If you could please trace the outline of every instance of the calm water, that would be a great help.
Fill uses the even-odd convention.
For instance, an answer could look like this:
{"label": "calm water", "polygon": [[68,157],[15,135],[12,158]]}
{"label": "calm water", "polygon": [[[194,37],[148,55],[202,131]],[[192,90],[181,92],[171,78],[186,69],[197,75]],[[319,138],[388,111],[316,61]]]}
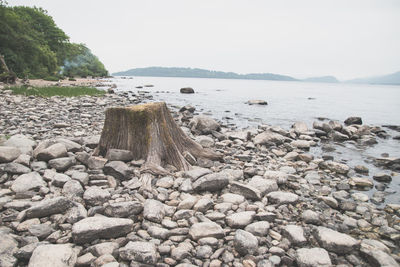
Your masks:
{"label": "calm water", "polygon": [[[117,77],[112,80],[119,90],[127,90],[136,92],[140,90],[149,91],[156,101],[164,101],[170,104],[180,106],[188,104],[196,107],[196,111],[200,113],[210,113],[215,118],[242,127],[255,126],[261,123],[280,126],[287,129],[296,121],[304,121],[311,127],[313,122],[319,117],[327,118],[343,122],[349,116],[361,116],[364,124],[381,126],[387,124],[400,125],[400,86],[315,83],[247,80],[210,79],[188,78],[136,77],[129,79],[124,79]],[[358,164],[363,164],[370,169],[370,177],[379,172],[391,172],[374,167],[371,163],[371,157],[379,157],[383,153],[389,153],[390,157],[400,157],[400,141],[391,139],[384,140],[379,139],[379,144],[365,149],[358,148],[351,144],[338,146],[336,151],[329,153],[337,160],[343,161],[352,167]],[[389,186],[389,191],[395,191],[400,192],[400,176],[395,176]],[[268,101],[268,106],[248,106],[245,101],[256,99]],[[387,195],[386,201],[390,203],[400,203],[400,193]],[[178,91],[183,87],[191,87],[195,90],[196,94],[182,94]],[[400,133],[384,128],[393,136],[400,135]],[[135,86],[154,85],[151,87],[135,88]],[[375,189],[368,191],[367,195],[372,195]],[[321,154],[318,150],[314,154]]]}

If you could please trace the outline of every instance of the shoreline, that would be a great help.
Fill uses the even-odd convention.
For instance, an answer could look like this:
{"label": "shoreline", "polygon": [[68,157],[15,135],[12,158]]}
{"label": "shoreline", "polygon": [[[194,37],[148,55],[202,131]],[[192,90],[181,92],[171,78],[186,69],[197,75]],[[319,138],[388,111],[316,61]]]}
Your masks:
{"label": "shoreline", "polygon": [[[124,92],[97,97],[52,98],[48,99],[12,95],[0,90],[1,107],[2,111],[0,129],[9,139],[2,142],[21,145],[27,152],[7,163],[0,164],[0,218],[3,223],[0,232],[1,238],[29,240],[12,245],[18,253],[10,255],[10,259],[25,263],[33,255],[40,258],[35,251],[47,242],[53,246],[65,245],[80,251],[66,250],[80,262],[115,262],[148,261],[147,264],[165,266],[184,264],[219,266],[226,264],[237,266],[262,266],[303,264],[321,262],[327,265],[362,265],[371,266],[385,262],[394,265],[400,261],[399,247],[400,235],[400,204],[388,204],[381,208],[368,201],[362,191],[355,190],[357,186],[366,187],[374,186],[373,180],[365,179],[365,169],[356,171],[345,164],[326,158],[315,158],[309,152],[310,147],[321,146],[321,137],[326,126],[320,125],[318,129],[311,129],[300,123],[290,130],[265,125],[257,128],[238,131],[219,123],[222,129],[212,134],[188,125],[195,115],[188,107],[183,111],[171,110],[174,117],[189,135],[204,146],[224,152],[224,163],[199,160],[197,171],[173,172],[173,177],[161,177],[153,182],[158,195],[140,193],[138,186],[139,168],[136,162],[90,156],[97,144],[103,124],[105,107],[124,106],[146,102],[152,99],[151,94]],[[206,187],[210,173],[229,183],[215,192],[199,191],[193,188],[195,180]],[[45,215],[23,219],[23,213],[30,214],[33,205],[39,202],[46,211]],[[365,142],[381,131],[354,126]],[[111,217],[119,230],[108,236],[107,220],[102,215]],[[55,144],[65,147],[67,153],[53,154],[45,149]],[[110,173],[105,166],[114,161],[119,163]],[[96,232],[92,232],[84,223],[96,225]],[[113,249],[98,253],[101,246]],[[31,183],[21,181],[28,175]],[[21,133],[26,137],[12,138]],[[55,201],[52,207],[46,199]],[[42,158],[38,154],[52,154]],[[87,232],[79,232],[78,225]],[[30,246],[29,253],[22,254]],[[390,179],[386,176],[377,179]]]}

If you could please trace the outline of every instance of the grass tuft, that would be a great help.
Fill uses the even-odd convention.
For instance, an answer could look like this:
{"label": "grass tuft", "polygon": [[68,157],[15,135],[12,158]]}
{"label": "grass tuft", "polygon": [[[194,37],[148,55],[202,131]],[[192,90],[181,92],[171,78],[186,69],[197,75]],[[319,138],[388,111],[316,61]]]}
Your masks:
{"label": "grass tuft", "polygon": [[32,96],[49,97],[56,96],[73,97],[86,95],[87,96],[95,96],[104,95],[105,91],[101,90],[91,87],[78,86],[74,87],[73,86],[69,87],[59,87],[55,86],[41,87],[14,86],[13,86],[6,89],[12,90],[14,95],[15,94],[19,95]]}

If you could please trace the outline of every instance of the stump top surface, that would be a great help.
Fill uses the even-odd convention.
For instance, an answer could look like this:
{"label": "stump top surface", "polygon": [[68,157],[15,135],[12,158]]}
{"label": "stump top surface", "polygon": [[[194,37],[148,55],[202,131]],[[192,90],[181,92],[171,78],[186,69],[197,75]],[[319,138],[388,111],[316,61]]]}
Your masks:
{"label": "stump top surface", "polygon": [[126,108],[133,111],[137,111],[152,110],[166,106],[165,102],[154,102],[152,103],[148,103],[136,105],[128,107]]}

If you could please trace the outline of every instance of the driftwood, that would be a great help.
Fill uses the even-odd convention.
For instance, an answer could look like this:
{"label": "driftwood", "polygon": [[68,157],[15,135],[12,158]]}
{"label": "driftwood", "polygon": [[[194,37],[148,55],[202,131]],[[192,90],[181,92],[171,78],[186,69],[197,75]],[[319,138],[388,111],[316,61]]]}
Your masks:
{"label": "driftwood", "polygon": [[204,148],[186,135],[176,123],[172,117],[164,101],[158,103],[151,103],[122,108],[123,107],[110,108],[106,110],[104,125],[98,147],[95,153],[104,156],[110,148],[131,150],[135,160],[144,159],[145,161],[141,169],[141,175],[142,189],[151,190],[151,180],[154,175],[165,175],[169,173],[164,167],[169,164],[180,170],[190,170],[191,164],[186,160],[184,155],[189,154],[196,158],[205,158],[213,160],[220,160],[222,156],[220,154]]}
{"label": "driftwood", "polygon": [[0,72],[0,82],[8,83],[12,84],[15,83],[17,77],[16,76],[13,72],[9,70],[8,66],[7,66],[3,55],[1,53],[0,56],[0,67],[1,65],[0,71],[2,67],[3,71],[3,73]]}

